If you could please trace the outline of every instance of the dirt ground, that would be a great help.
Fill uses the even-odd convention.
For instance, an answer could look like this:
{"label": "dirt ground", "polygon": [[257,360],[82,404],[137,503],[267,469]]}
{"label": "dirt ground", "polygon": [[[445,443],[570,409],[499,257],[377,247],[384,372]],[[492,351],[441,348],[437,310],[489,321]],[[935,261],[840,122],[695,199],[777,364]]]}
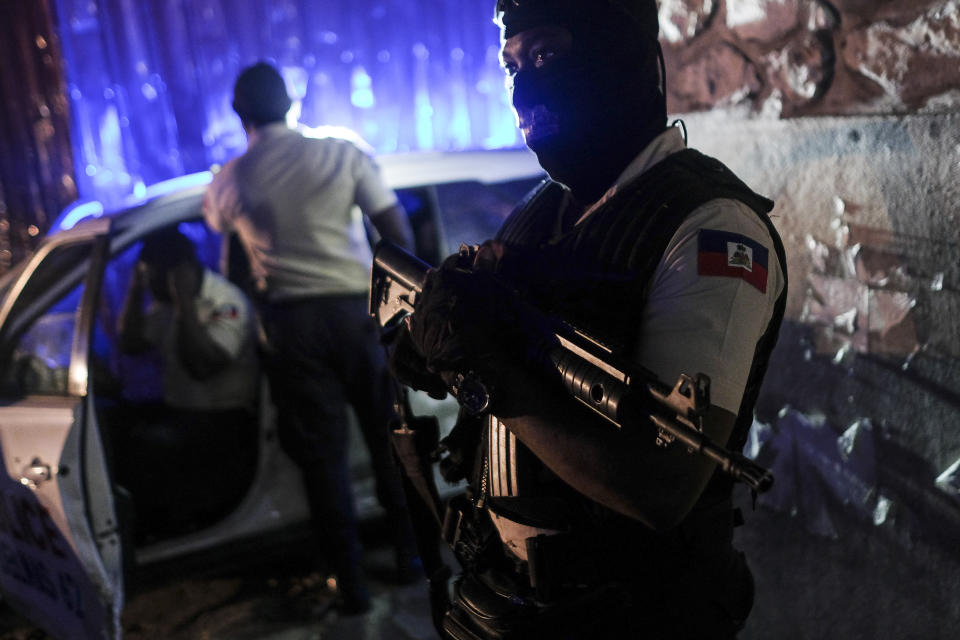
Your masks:
{"label": "dirt ground", "polygon": [[[273,550],[243,558],[235,562],[185,567],[172,565],[139,572],[137,583],[132,586],[123,618],[123,639],[130,640],[422,640],[437,638],[430,621],[425,582],[399,587],[393,577],[392,550],[375,534],[365,535],[365,565],[373,598],[373,609],[365,615],[343,617],[333,607],[333,594],[323,576],[313,571],[310,555],[313,551],[306,545]],[[0,604],[0,640],[45,640],[49,637]]]}

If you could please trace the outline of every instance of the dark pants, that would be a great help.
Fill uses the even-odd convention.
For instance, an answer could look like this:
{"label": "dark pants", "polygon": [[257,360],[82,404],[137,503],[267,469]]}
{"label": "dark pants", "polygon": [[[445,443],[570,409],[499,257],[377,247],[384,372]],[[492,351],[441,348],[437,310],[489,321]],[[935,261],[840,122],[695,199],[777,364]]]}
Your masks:
{"label": "dark pants", "polygon": [[262,310],[264,327],[271,351],[268,372],[279,421],[279,438],[285,450],[302,468],[311,510],[325,553],[344,590],[363,589],[360,568],[361,550],[349,471],[347,403],[354,409],[369,454],[376,481],[377,496],[388,515],[399,553],[414,554],[414,542],[400,476],[391,448],[389,429],[395,417],[393,388],[374,322],[368,315],[366,295],[320,297],[265,305]]}

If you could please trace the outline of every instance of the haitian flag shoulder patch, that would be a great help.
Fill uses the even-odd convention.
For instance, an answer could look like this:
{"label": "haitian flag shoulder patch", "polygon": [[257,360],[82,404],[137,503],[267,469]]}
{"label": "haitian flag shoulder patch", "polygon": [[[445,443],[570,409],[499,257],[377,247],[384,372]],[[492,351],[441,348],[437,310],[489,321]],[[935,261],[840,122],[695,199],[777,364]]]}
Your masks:
{"label": "haitian flag shoulder patch", "polygon": [[228,319],[235,319],[239,317],[239,311],[237,307],[231,304],[227,304],[215,309],[210,316],[210,320],[213,321],[225,318]]}
{"label": "haitian flag shoulder patch", "polygon": [[700,229],[698,239],[698,274],[704,276],[716,276],[740,278],[757,288],[762,293],[766,293],[768,268],[768,249],[752,239],[738,233],[716,230]]}

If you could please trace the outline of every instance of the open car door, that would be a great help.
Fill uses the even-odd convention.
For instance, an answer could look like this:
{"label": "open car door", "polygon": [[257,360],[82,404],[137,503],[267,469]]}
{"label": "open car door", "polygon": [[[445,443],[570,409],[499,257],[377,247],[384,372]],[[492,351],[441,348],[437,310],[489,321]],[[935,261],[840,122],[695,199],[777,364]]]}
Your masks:
{"label": "open car door", "polygon": [[95,220],[49,238],[0,292],[0,458],[5,466],[0,476],[0,595],[28,620],[56,638],[119,638],[123,598],[122,553],[107,462],[91,404],[90,347],[109,239],[109,220]]}

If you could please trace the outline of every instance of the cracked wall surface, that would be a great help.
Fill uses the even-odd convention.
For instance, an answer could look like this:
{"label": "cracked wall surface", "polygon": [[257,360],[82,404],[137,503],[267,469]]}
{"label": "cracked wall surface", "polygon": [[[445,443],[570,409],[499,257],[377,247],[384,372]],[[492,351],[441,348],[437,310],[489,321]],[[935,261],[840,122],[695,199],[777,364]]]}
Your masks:
{"label": "cracked wall surface", "polygon": [[670,111],[683,112],[733,105],[746,105],[751,111],[793,117],[807,115],[850,115],[906,113],[952,109],[960,105],[960,0],[661,0],[661,38],[672,83],[667,87]]}
{"label": "cracked wall surface", "polygon": [[960,620],[960,295],[960,92],[958,2],[738,0],[689,2],[663,1],[660,18],[676,25],[663,30],[671,114],[684,118],[691,146],[721,159],[759,192],[776,200],[773,221],[785,241],[790,278],[787,317],[764,384],[747,453],[771,468],[778,477],[772,491],[759,497],[755,511],[746,493],[737,497],[748,523],[736,535],[753,566],[757,582],[756,608],[740,638],[952,638]]}

